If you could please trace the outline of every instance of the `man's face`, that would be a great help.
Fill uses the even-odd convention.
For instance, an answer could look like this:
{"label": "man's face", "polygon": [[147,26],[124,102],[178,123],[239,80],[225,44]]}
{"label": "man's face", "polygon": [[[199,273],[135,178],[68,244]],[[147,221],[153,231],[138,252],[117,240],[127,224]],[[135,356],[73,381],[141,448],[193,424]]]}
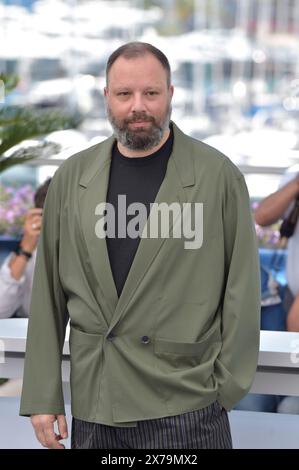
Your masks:
{"label": "man's face", "polygon": [[169,127],[169,123],[171,112],[171,100],[173,92],[173,86],[168,87],[166,71],[156,57],[151,54],[147,54],[143,56],[129,59],[120,57],[114,62],[109,72],[107,88],[104,89],[105,94],[108,118],[113,128],[118,141],[124,146],[132,150],[148,150],[158,145],[162,138],[164,133]]}

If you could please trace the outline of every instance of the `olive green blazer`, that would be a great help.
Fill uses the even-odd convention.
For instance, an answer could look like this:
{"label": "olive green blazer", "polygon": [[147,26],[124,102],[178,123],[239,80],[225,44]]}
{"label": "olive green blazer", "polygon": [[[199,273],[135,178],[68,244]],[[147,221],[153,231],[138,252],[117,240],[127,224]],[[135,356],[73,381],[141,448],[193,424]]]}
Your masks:
{"label": "olive green blazer", "polygon": [[253,380],[257,364],[259,344],[260,284],[256,240],[246,185],[242,175],[229,159],[213,148],[187,136],[174,123],[174,142],[165,177],[154,202],[203,203],[203,236],[201,248],[186,250],[183,238],[142,238],[120,298],[118,298],[109,262],[105,239],[96,235],[95,226],[100,217],[94,211],[98,203],[105,202],[114,137],[76,154],[63,163],[52,179],[47,195],[38,247],[31,304],[20,415],[65,413],[62,389],[61,364],[66,325],[70,318],[71,401],[73,415],[79,419],[119,426],[135,426],[136,421],[174,415],[204,407],[216,400],[228,410],[247,393]]}

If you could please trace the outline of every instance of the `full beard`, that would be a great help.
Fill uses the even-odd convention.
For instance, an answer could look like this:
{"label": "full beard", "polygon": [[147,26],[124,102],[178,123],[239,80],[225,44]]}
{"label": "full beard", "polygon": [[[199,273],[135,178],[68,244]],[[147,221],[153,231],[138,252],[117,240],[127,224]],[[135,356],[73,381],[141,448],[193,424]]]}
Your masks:
{"label": "full beard", "polygon": [[[145,151],[153,148],[161,142],[165,130],[169,128],[171,112],[171,106],[169,103],[167,110],[163,119],[159,123],[154,117],[142,112],[135,112],[132,118],[119,121],[113,114],[107,105],[107,113],[108,119],[113,129],[115,135],[117,139],[122,145],[131,150],[141,150]],[[152,123],[150,127],[141,127],[134,129],[129,129],[129,124],[137,121],[143,121]]]}

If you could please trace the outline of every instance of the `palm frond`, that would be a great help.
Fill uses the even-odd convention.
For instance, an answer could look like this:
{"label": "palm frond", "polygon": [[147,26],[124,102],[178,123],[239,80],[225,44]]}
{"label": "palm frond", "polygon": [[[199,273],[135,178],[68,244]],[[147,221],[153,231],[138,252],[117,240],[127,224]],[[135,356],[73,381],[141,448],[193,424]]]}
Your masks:
{"label": "palm frond", "polygon": [[[21,108],[17,106],[4,106],[0,108],[0,173],[13,165],[27,162],[27,161],[41,156],[41,150],[37,152],[36,147],[22,149],[21,153],[14,154],[8,157],[5,155],[8,150],[26,140],[43,136],[55,131],[64,129],[77,128],[82,121],[82,117],[78,114],[68,114],[58,109],[46,110],[39,110],[29,106]],[[19,81],[17,75],[10,75],[0,74],[0,79],[4,84],[6,94],[14,89]]]}
{"label": "palm frond", "polygon": [[6,170],[10,167],[14,165],[21,164],[25,163],[33,159],[40,158],[46,158],[57,153],[61,150],[61,146],[55,143],[51,142],[42,142],[35,146],[30,146],[26,148],[22,148],[15,151],[8,157],[0,156],[0,173]]}
{"label": "palm frond", "polygon": [[40,136],[46,135],[54,131],[59,130],[77,127],[79,120],[78,116],[72,116],[64,114],[58,111],[45,111],[26,109],[13,108],[0,111],[0,156],[9,149],[25,140]]}

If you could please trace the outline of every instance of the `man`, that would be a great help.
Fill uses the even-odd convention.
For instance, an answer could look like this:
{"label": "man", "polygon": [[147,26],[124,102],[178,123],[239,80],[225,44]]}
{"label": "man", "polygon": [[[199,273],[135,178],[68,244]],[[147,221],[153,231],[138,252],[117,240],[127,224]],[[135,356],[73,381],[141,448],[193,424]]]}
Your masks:
{"label": "man", "polygon": [[[129,43],[116,50],[108,60],[105,94],[108,116],[114,131],[114,136],[66,161],[55,174],[47,197],[38,252],[29,325],[21,413],[31,417],[38,438],[45,447],[64,448],[59,440],[67,436],[61,378],[61,355],[67,321],[70,316],[70,339],[73,448],[228,448],[232,446],[227,411],[249,390],[256,369],[259,339],[259,280],[256,244],[247,191],[243,176],[229,160],[217,151],[185,135],[170,119],[173,90],[168,60],[162,52],[147,43]],[[190,219],[195,220],[194,240],[190,241]],[[54,433],[53,425],[57,419],[59,434]],[[171,221],[166,217],[168,208]]]}
{"label": "man", "polygon": [[[297,164],[288,169],[281,179],[280,186],[278,190],[264,199],[259,205],[255,212],[255,217],[256,223],[262,226],[267,226],[276,222],[280,219],[289,215],[294,205],[295,200],[299,193],[299,168]],[[288,287],[285,297],[285,305],[287,313],[287,331],[299,331],[299,224],[295,222],[296,223],[293,235],[288,239],[288,248],[287,267],[286,267]]]}
{"label": "man", "polygon": [[34,198],[35,207],[29,210],[26,214],[23,229],[23,234],[15,252],[9,254],[2,264],[0,270],[0,318],[9,318],[13,316],[20,317],[28,317],[32,287],[33,275],[36,256],[36,249],[41,227],[42,210],[47,191],[51,178],[49,178],[37,189]]}

